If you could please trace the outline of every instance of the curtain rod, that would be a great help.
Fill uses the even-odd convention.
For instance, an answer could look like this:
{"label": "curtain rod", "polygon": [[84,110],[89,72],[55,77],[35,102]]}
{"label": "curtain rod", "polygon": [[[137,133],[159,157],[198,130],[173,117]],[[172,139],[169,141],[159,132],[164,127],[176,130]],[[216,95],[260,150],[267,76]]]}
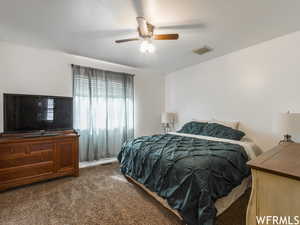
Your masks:
{"label": "curtain rod", "polygon": [[92,67],[79,65],[73,64],[70,65],[73,66],[78,66],[92,69],[101,70],[107,72],[119,73],[123,73],[131,76],[135,76],[135,74],[133,74],[122,72],[118,72],[109,70],[105,70]]}

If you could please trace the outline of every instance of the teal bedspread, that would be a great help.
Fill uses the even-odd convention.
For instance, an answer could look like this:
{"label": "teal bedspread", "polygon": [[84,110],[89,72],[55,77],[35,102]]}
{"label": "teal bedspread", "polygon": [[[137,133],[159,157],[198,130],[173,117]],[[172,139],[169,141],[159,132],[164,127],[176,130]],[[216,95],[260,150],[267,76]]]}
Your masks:
{"label": "teal bedspread", "polygon": [[229,194],[232,189],[240,184],[244,178],[250,175],[250,171],[246,164],[248,157],[242,146],[235,144],[207,140],[168,134],[159,135],[139,137],[124,144],[118,157],[122,173],[131,177],[166,200],[170,206],[178,211],[188,225],[213,225],[217,213],[214,202],[218,199]]}

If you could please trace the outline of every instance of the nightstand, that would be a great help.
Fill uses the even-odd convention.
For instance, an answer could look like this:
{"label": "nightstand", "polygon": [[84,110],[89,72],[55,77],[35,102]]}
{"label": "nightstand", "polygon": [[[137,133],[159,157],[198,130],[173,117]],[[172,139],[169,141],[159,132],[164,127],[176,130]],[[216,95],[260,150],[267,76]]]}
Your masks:
{"label": "nightstand", "polygon": [[[247,211],[247,220],[246,218],[247,225],[268,224],[276,224],[278,223],[273,223],[276,217],[282,217],[280,218],[289,217],[291,224],[297,224],[297,218],[299,221],[300,211],[300,144],[294,143],[288,143],[279,145],[256,158],[248,162],[248,164],[251,168],[252,174],[252,191]],[[270,220],[273,222],[257,223],[257,218],[262,217],[266,217],[271,216]]]}

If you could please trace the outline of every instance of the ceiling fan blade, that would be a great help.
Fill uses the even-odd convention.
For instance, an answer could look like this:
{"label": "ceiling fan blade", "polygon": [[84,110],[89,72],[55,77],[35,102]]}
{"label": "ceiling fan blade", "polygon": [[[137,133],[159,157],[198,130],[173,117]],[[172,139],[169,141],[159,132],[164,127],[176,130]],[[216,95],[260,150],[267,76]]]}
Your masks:
{"label": "ceiling fan blade", "polygon": [[180,37],[179,36],[178,34],[156,34],[158,35],[153,35],[153,39],[156,40],[176,40]]}
{"label": "ceiling fan blade", "polygon": [[121,43],[125,42],[134,41],[141,40],[138,38],[128,38],[130,39],[126,39],[116,40],[115,43]]}
{"label": "ceiling fan blade", "polygon": [[89,40],[113,37],[117,37],[121,35],[131,35],[129,34],[135,35],[136,33],[136,28],[132,29],[125,29],[107,30],[94,30],[77,32],[73,32],[72,35],[76,35],[78,37],[85,39],[89,39]]}
{"label": "ceiling fan blade", "polygon": [[147,8],[146,2],[141,0],[132,0],[132,4],[136,13],[137,16],[146,16],[145,8]]}
{"label": "ceiling fan blade", "polygon": [[140,36],[145,37],[149,36],[149,32],[146,19],[143,17],[139,17],[135,18],[137,19],[139,34],[140,32]]}
{"label": "ceiling fan blade", "polygon": [[201,29],[205,28],[205,25],[200,23],[195,23],[191,22],[191,23],[178,24],[160,25],[156,27],[159,29],[179,29],[186,30],[197,29]]}

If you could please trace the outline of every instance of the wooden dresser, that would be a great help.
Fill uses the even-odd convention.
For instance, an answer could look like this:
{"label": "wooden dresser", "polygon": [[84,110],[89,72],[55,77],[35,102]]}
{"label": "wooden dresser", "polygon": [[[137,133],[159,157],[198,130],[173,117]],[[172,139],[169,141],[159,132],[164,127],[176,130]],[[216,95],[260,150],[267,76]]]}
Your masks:
{"label": "wooden dresser", "polygon": [[[287,144],[282,144],[263,154],[255,159],[248,162],[248,164],[251,168],[253,180],[252,191],[247,212],[247,225],[268,224],[297,224],[297,218],[300,219],[300,144],[294,143],[289,143]],[[265,217],[267,216],[271,216],[269,223],[266,221],[263,223],[257,223],[257,217]],[[289,223],[276,223],[276,217],[281,217],[282,220],[290,220]]]}
{"label": "wooden dresser", "polygon": [[24,138],[22,135],[15,136],[0,136],[0,192],[9,188],[31,183],[49,179],[57,177],[69,175],[78,176],[79,174],[78,149],[78,141],[79,137],[76,133],[69,131],[71,132],[62,132],[55,136],[29,137]]}

